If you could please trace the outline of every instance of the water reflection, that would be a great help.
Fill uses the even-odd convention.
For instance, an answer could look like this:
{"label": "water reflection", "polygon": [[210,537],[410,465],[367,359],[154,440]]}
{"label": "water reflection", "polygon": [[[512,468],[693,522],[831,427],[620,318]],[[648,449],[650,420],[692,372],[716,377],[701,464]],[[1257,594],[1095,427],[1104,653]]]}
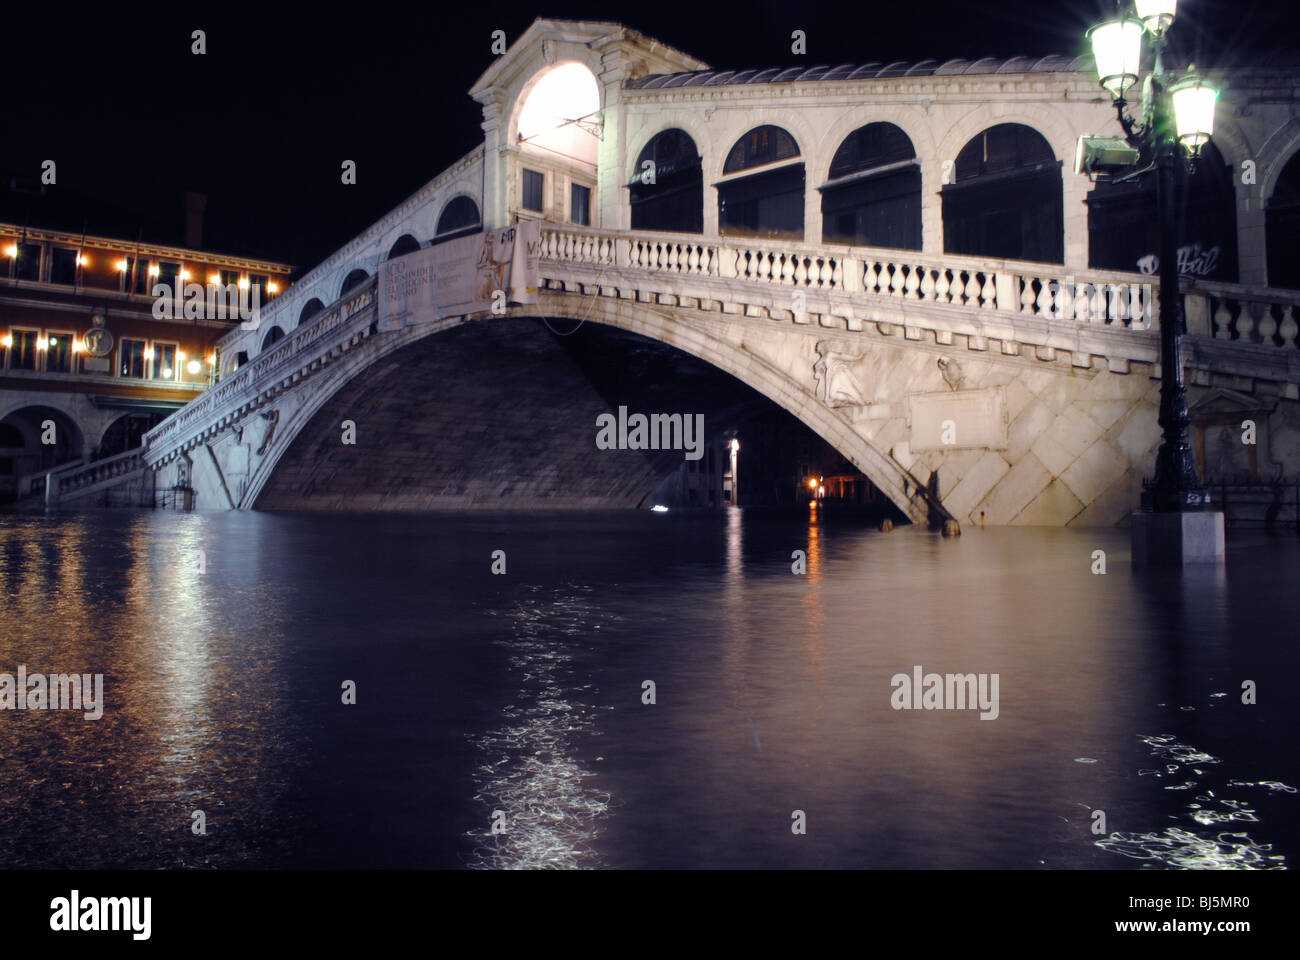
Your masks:
{"label": "water reflection", "polygon": [[[748,867],[1283,868],[1297,845],[1297,706],[1273,682],[1300,670],[1290,624],[1300,618],[1300,547],[1288,538],[1231,546],[1227,568],[1173,576],[1129,569],[1124,531],[971,530],[951,541],[917,528],[878,533],[832,514],[762,515],[734,509],[707,516],[664,514],[367,517],[107,513],[54,519],[0,517],[0,667],[105,673],[105,719],[91,723],[61,712],[0,714],[0,866]],[[972,711],[894,711],[889,678],[918,664],[926,671],[1001,675],[1000,717],[984,722]],[[493,578],[476,558],[509,545],[512,576]],[[1089,831],[1091,812],[1104,809],[1112,832],[1100,840]],[[340,705],[341,679],[359,681],[359,706]],[[209,835],[197,839],[188,830],[193,809],[208,813]],[[806,810],[810,832],[791,841],[791,812]],[[1105,577],[1090,573],[1096,548],[1113,558]],[[1243,680],[1261,683],[1259,704],[1242,703]],[[791,573],[792,550],[806,550],[807,575]],[[657,704],[640,703],[643,680],[657,682]],[[505,834],[490,834],[494,809],[504,813]]]}
{"label": "water reflection", "polygon": [[603,865],[594,845],[598,821],[609,812],[610,796],[587,783],[596,776],[572,755],[578,737],[591,734],[598,708],[585,700],[593,686],[575,680],[574,647],[583,645],[601,625],[596,610],[587,598],[591,588],[572,585],[554,593],[536,585],[527,588],[534,595],[522,601],[512,615],[512,636],[505,642],[517,691],[514,701],[500,710],[504,724],[472,740],[483,760],[475,775],[477,791],[473,799],[483,807],[483,823],[493,825],[470,833],[477,840],[470,866],[496,869],[577,868]]}

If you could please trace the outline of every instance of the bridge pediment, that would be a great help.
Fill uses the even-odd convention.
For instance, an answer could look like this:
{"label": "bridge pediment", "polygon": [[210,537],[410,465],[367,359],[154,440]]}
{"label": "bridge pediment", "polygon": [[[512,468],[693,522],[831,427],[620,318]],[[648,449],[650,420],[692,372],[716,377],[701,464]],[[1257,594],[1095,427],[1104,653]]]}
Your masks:
{"label": "bridge pediment", "polygon": [[[615,64],[623,66],[621,79],[644,76],[653,73],[707,69],[704,62],[615,22],[561,20],[537,18],[479,78],[469,91],[472,97],[485,104],[493,100],[508,102],[534,74],[546,66],[567,60],[585,61],[599,77]],[[615,61],[602,70],[602,61]]]}

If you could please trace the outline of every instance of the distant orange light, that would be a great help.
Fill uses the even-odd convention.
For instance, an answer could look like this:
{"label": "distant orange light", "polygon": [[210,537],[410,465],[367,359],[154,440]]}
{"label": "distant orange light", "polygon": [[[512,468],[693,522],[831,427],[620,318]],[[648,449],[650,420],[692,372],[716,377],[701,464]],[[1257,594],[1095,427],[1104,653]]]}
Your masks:
{"label": "distant orange light", "polygon": [[160,268],[158,264],[154,264],[149,267],[148,272],[149,276],[160,276]]}
{"label": "distant orange light", "polygon": [[268,291],[273,294],[279,292],[279,285],[274,281],[268,281]]}
{"label": "distant orange light", "polygon": [[247,277],[240,277],[237,284],[238,288],[242,290],[244,289],[248,289],[249,285],[249,281]]}
{"label": "distant orange light", "polygon": [[73,353],[80,353],[82,349],[82,345],[81,341],[77,339],[73,339],[71,345],[71,349]]}
{"label": "distant orange light", "polygon": [[0,338],[0,343],[6,348],[12,347],[13,340],[11,335],[7,334],[1,339]]}
{"label": "distant orange light", "polygon": [[190,279],[190,272],[185,269],[180,269],[178,276],[182,281]]}
{"label": "distant orange light", "polygon": [[117,262],[116,266],[118,271],[123,273],[127,272],[128,268],[128,261],[124,258]]}
{"label": "distant orange light", "polygon": [[5,247],[5,255],[11,258],[16,258],[18,253],[18,249],[16,244],[10,244]]}
{"label": "distant orange light", "polygon": [[83,254],[78,254],[76,260],[77,266],[90,266],[90,258]]}
{"label": "distant orange light", "polygon": [[208,274],[208,283],[212,285],[220,285],[220,274],[215,272]]}

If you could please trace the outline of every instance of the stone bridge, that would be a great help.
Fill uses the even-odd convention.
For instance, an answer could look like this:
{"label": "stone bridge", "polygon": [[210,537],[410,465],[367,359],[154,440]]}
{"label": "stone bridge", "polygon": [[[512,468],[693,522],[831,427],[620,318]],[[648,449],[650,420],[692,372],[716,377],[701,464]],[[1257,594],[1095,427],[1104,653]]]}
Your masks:
{"label": "stone bridge", "polygon": [[[508,404],[526,378],[473,351],[467,336],[526,340],[543,323],[562,333],[587,323],[654,340],[730,375],[783,408],[838,450],[913,520],[943,516],[992,524],[1111,525],[1135,509],[1158,444],[1158,289],[1137,270],[1091,269],[1086,178],[1058,174],[1078,135],[1118,130],[1088,67],[1067,59],[800,71],[759,82],[722,80],[694,59],[616,24],[536,22],[470,91],[484,106],[485,142],[263,309],[259,328],[224,338],[219,383],[148,434],[143,458],[165,486],[192,486],[203,509],[302,506],[292,491],[330,508],[401,508],[484,504],[594,506],[637,502],[612,476],[554,480],[511,500],[501,479],[415,491],[359,486],[339,496],[329,470],[364,470],[362,459],[340,443],[343,419],[390,451],[442,410],[442,429],[488,446],[452,375],[501,378],[499,399]],[[1300,472],[1300,365],[1295,308],[1300,292],[1265,285],[1262,221],[1248,200],[1237,202],[1235,260],[1246,285],[1185,277],[1180,295],[1187,331],[1184,355],[1201,459],[1235,455],[1215,445],[1220,427],[1253,418],[1260,427],[1250,467],[1262,474]],[[380,261],[456,236],[527,219],[541,220],[538,302],[379,331],[376,275]],[[963,142],[991,123],[1041,129],[1055,159],[1032,168],[1050,198],[1060,195],[1059,237],[1021,220],[1030,260],[953,252],[964,215],[942,172],[947,151],[962,171]],[[861,217],[852,236],[835,235],[830,205],[846,135],[878,120],[897,124],[924,146],[918,157],[881,166],[918,176],[915,209],[888,223],[909,249],[859,242],[878,237]],[[749,201],[732,166],[779,127],[789,128],[801,179],[831,170],[831,180],[793,206]],[[665,129],[691,132],[720,201],[693,207],[690,181],[682,229],[662,228],[681,200],[637,194],[645,156],[659,156],[666,180],[681,173],[681,162],[650,149]],[[1233,164],[1253,138],[1263,180],[1274,182],[1300,135],[1293,110],[1265,107],[1221,138]],[[530,101],[550,75],[575,64],[594,77],[594,110],[559,110],[558,130],[527,137]],[[550,432],[550,477],[580,450],[594,454],[595,422],[575,399],[574,415]],[[776,160],[757,164],[762,177],[789,176],[778,131]],[[521,399],[514,414],[529,434],[529,404]],[[1059,263],[1036,259],[1054,243]],[[439,380],[417,380],[441,361]],[[868,198],[858,213],[881,214]]]}

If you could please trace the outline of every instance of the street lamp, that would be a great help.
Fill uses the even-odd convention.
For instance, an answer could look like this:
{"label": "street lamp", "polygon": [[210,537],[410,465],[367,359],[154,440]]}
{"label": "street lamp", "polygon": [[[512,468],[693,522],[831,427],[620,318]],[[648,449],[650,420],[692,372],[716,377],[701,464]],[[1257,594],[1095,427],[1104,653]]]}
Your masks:
{"label": "street lamp", "polygon": [[[1164,69],[1163,58],[1167,31],[1175,19],[1177,0],[1135,0],[1137,19],[1124,15],[1089,30],[1101,85],[1111,93],[1126,142],[1134,149],[1127,158],[1104,138],[1084,138],[1080,144],[1076,170],[1121,181],[1155,171],[1159,235],[1159,316],[1162,372],[1159,422],[1163,432],[1153,481],[1144,481],[1143,506],[1158,512],[1188,512],[1209,508],[1210,492],[1200,481],[1188,437],[1189,418],[1181,358],[1182,315],[1179,301],[1175,227],[1175,162],[1194,164],[1201,148],[1211,137],[1218,91],[1193,74],[1178,82]],[[1143,35],[1149,36],[1154,56],[1152,68],[1143,87],[1141,122],[1128,115],[1125,94],[1138,80]],[[1126,172],[1106,158],[1130,161]],[[1150,159],[1147,167],[1135,168],[1137,155]]]}

